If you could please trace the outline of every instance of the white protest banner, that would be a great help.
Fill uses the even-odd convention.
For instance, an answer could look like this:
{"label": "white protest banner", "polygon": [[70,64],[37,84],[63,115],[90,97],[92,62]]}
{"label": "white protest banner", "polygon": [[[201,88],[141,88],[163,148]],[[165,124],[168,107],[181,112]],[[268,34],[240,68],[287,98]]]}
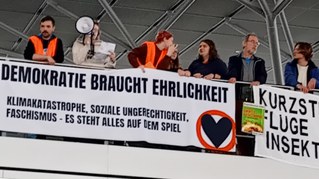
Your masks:
{"label": "white protest banner", "polygon": [[0,100],[0,130],[50,135],[112,140],[145,141],[152,143],[185,146],[191,145],[211,149],[226,151],[235,151],[235,124],[234,120],[235,112],[235,93],[234,84],[184,77],[180,77],[175,73],[149,69],[144,73],[139,69],[128,69],[108,71],[72,68],[0,61],[0,85],[1,89]]}
{"label": "white protest banner", "polygon": [[311,94],[305,94],[301,92],[292,91],[262,85],[259,87],[254,87],[254,94],[255,104],[265,106],[266,111],[265,112],[264,135],[256,135],[256,140],[255,155],[271,158],[298,165],[319,168],[319,161],[318,157],[319,147],[319,97]]}

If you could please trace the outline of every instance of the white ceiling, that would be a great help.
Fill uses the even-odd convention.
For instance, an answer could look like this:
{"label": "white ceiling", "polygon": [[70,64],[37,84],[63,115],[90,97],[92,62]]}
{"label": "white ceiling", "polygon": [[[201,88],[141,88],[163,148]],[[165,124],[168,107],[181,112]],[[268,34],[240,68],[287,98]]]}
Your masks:
{"label": "white ceiling", "polygon": [[[180,57],[182,65],[185,69],[196,58],[199,40],[206,38],[212,39],[216,44],[220,57],[227,63],[230,56],[234,54],[236,50],[241,50],[241,43],[243,36],[242,32],[255,32],[266,45],[268,45],[268,38],[265,20],[262,16],[254,12],[241,3],[246,2],[260,10],[260,6],[257,0],[143,0],[25,0],[0,0],[0,56],[22,57],[28,36],[39,33],[39,19],[45,15],[50,15],[54,17],[56,21],[56,35],[63,40],[65,52],[71,47],[75,38],[79,35],[75,29],[75,22],[77,18],[84,15],[88,15],[94,18],[101,17],[101,26],[103,33],[102,40],[113,42],[117,44],[116,52],[118,56],[117,68],[130,68],[127,58],[127,51],[132,45],[122,32],[112,20],[113,15],[109,15],[103,8],[103,2],[107,2],[112,8],[118,18],[123,24],[128,33],[127,35],[134,41],[136,45],[140,45],[144,40],[153,40],[157,31],[164,28],[168,28],[174,35],[175,42],[179,44],[179,50],[182,52]],[[319,38],[319,1],[315,0],[292,0],[283,12],[284,12],[294,42],[300,41],[304,41],[314,44],[318,44]],[[269,49],[263,45],[258,48],[257,55],[265,59],[269,74],[268,84],[273,82],[272,63]],[[277,18],[279,41],[282,54],[282,61],[286,61],[285,54],[289,54],[289,50],[286,39],[283,33],[282,26],[279,18]],[[274,1],[267,0],[267,2],[272,10],[275,6]],[[314,61],[319,65],[319,58],[315,56]],[[71,51],[65,55],[71,60]],[[315,45],[314,52],[318,52],[319,46]],[[280,3],[288,0],[276,0]],[[225,17],[228,24],[224,23]],[[240,8],[241,7],[240,11],[233,13]],[[164,25],[166,20],[168,24]],[[236,31],[233,27],[237,27]]]}

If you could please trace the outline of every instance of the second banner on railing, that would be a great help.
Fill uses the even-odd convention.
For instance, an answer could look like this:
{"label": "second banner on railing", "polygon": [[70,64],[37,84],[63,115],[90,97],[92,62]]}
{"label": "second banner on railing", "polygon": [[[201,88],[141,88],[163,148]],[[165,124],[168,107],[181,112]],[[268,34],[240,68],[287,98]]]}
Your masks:
{"label": "second banner on railing", "polygon": [[255,151],[256,155],[266,157],[272,158],[294,164],[299,165],[317,168],[319,168],[319,129],[318,131],[319,123],[319,97],[316,95],[276,88],[264,85],[254,88],[255,104],[265,107],[265,125],[264,123],[265,130],[262,135],[256,135],[256,146]]}

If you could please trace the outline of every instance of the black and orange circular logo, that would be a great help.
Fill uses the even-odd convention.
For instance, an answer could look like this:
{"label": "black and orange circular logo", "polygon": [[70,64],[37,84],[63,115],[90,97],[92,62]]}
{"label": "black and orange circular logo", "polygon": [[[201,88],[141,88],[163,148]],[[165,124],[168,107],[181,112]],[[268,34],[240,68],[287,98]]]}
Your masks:
{"label": "black and orange circular logo", "polygon": [[235,141],[236,136],[235,127],[235,122],[230,116],[223,112],[218,110],[210,110],[201,114],[198,119],[196,125],[196,130],[197,136],[201,144],[207,149],[217,150],[222,151],[230,151],[234,146],[236,142]]}

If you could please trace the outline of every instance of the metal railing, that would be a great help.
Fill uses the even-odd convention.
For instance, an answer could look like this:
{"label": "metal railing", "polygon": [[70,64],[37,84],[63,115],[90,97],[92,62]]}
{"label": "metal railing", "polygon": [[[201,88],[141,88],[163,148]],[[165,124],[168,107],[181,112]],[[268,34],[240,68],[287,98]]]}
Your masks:
{"label": "metal railing", "polygon": [[[254,97],[253,94],[252,86],[250,86],[250,82],[242,81],[236,81],[235,85],[236,89],[236,125],[236,137],[238,142],[237,146],[237,150],[239,150],[239,155],[245,155],[254,156],[254,137],[253,135],[241,132],[240,128],[241,122],[241,113],[243,102],[253,102]],[[207,152],[208,151],[197,147],[186,147],[172,146],[157,144],[152,144],[145,142],[137,142],[115,141],[110,141],[86,139],[81,138],[63,137],[48,136],[42,135],[23,134],[19,133],[7,132],[2,131],[2,136],[17,137],[36,138],[54,140],[69,141],[73,141],[87,143],[104,144],[119,145],[139,147],[167,149],[189,151]],[[93,67],[81,65],[56,63],[56,66],[68,67],[73,68],[83,68],[95,70],[113,70],[101,67]],[[25,63],[44,64],[48,64],[45,62],[43,62],[21,59],[5,57],[0,57],[0,60],[5,61],[9,61]],[[295,90],[294,87],[280,85],[270,84],[265,84],[273,87],[280,88],[288,90]],[[311,93],[319,95],[319,89],[314,89],[316,90],[311,90]],[[211,81],[215,81],[227,83],[227,80],[217,80],[215,79]],[[245,145],[242,149],[240,149],[241,141],[242,140],[246,141],[242,144]]]}

